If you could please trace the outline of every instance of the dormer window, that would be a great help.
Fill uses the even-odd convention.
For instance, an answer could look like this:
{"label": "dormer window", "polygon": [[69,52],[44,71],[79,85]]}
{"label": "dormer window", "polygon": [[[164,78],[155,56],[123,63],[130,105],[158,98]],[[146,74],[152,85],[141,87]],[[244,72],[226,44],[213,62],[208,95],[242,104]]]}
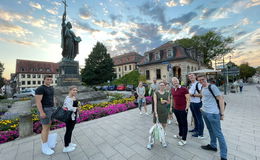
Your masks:
{"label": "dormer window", "polygon": [[160,60],[160,53],[156,53],[156,60]]}
{"label": "dormer window", "polygon": [[149,56],[150,55],[146,55],[146,57],[145,61],[148,62],[150,61]]}
{"label": "dormer window", "polygon": [[173,53],[171,49],[170,49],[168,50],[167,51],[167,57],[172,57],[173,55]]}

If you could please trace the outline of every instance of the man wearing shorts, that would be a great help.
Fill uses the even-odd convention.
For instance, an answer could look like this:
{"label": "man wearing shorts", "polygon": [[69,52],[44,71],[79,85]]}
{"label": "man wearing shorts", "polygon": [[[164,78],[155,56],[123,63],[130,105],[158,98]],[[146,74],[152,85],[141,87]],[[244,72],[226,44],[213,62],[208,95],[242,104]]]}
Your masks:
{"label": "man wearing shorts", "polygon": [[35,99],[38,110],[39,111],[40,119],[42,126],[41,136],[42,142],[42,150],[43,154],[50,155],[51,155],[55,152],[50,148],[54,146],[50,146],[50,141],[48,144],[48,137],[50,129],[51,121],[51,116],[54,111],[55,111],[54,104],[54,90],[52,86],[50,86],[52,82],[52,75],[45,75],[44,78],[44,84],[38,87],[35,92]]}

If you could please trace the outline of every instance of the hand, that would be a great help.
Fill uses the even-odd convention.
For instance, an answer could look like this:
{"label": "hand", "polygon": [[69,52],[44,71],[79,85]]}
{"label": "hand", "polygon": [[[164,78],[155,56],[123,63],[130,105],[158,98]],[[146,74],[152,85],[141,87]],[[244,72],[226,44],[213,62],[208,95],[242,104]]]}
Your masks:
{"label": "hand", "polygon": [[165,104],[169,101],[165,100],[161,100],[162,105],[163,104]]}
{"label": "hand", "polygon": [[41,111],[40,116],[42,119],[46,118],[46,115],[43,111],[42,113]]}
{"label": "hand", "polygon": [[158,118],[158,113],[154,113],[156,118]]}
{"label": "hand", "polygon": [[224,115],[221,115],[220,118],[220,120],[224,120]]}

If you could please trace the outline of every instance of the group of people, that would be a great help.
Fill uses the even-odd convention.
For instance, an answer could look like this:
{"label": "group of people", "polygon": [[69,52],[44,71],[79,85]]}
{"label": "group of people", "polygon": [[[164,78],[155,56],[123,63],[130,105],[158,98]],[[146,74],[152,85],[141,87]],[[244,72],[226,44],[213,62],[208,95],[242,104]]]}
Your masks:
{"label": "group of people", "polygon": [[[52,121],[52,114],[53,114],[55,110],[54,103],[55,105],[54,90],[51,84],[53,80],[51,75],[48,75],[44,76],[44,84],[37,88],[35,92],[35,98],[40,118],[40,121],[42,125],[41,137],[42,143],[42,153],[46,155],[50,155],[54,154],[54,149],[56,145],[56,138],[50,138],[49,131],[50,133],[50,128]],[[76,99],[76,97],[78,90],[76,86],[71,86],[70,88],[69,86],[69,91],[68,95],[65,99],[64,101],[63,108],[65,110],[73,111],[72,115],[71,113],[71,117],[66,123],[66,131],[64,137],[64,145],[63,152],[69,152],[74,151],[77,145],[73,143],[71,143],[72,132],[76,123],[76,119],[78,114],[78,102]]]}
{"label": "group of people", "polygon": [[[169,84],[164,82],[156,83],[156,79],[151,86],[149,92],[153,97],[152,105],[153,121],[155,124],[157,119],[162,125],[165,130],[167,120],[171,119],[171,113],[173,112],[177,120],[178,127],[180,132],[172,137],[179,139],[178,145],[182,146],[187,143],[187,136],[188,132],[191,132],[193,137],[197,137],[199,139],[204,139],[204,121],[206,125],[210,136],[210,144],[201,146],[203,150],[217,151],[217,139],[219,144],[221,160],[227,160],[227,147],[223,133],[222,133],[220,120],[224,120],[224,100],[222,95],[220,91],[215,84],[209,84],[207,81],[206,75],[201,75],[189,74],[189,79],[191,82],[189,89],[181,85],[179,80],[175,77],[172,78],[172,86]],[[194,120],[195,127],[188,131],[188,122],[187,117],[189,108],[191,110],[192,116]],[[162,144],[164,148],[168,145]],[[138,83],[141,87],[142,82]],[[147,114],[147,110],[145,107],[145,111]],[[137,98],[141,99],[143,96]]]}

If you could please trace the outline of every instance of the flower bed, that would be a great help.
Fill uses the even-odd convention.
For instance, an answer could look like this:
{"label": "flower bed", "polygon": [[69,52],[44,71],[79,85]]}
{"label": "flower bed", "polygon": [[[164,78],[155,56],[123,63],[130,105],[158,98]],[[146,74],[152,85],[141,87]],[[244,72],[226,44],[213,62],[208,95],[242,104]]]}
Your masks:
{"label": "flower bed", "polygon": [[[134,97],[130,97],[132,98],[126,98],[118,100],[115,100],[111,102],[105,102],[98,104],[85,104],[80,107],[80,111],[79,116],[76,121],[79,123],[86,121],[93,120],[102,117],[114,114],[128,110],[138,107],[136,106]],[[16,139],[19,135],[18,128],[19,121],[20,120],[17,119],[13,120],[1,120],[0,123],[0,144],[3,143]],[[33,131],[38,134],[41,133],[41,124],[36,109],[32,109],[33,121]],[[54,120],[51,127],[51,131],[56,129],[65,127],[65,123],[60,122],[56,120]],[[148,104],[150,104],[153,98],[149,97],[145,97]]]}

